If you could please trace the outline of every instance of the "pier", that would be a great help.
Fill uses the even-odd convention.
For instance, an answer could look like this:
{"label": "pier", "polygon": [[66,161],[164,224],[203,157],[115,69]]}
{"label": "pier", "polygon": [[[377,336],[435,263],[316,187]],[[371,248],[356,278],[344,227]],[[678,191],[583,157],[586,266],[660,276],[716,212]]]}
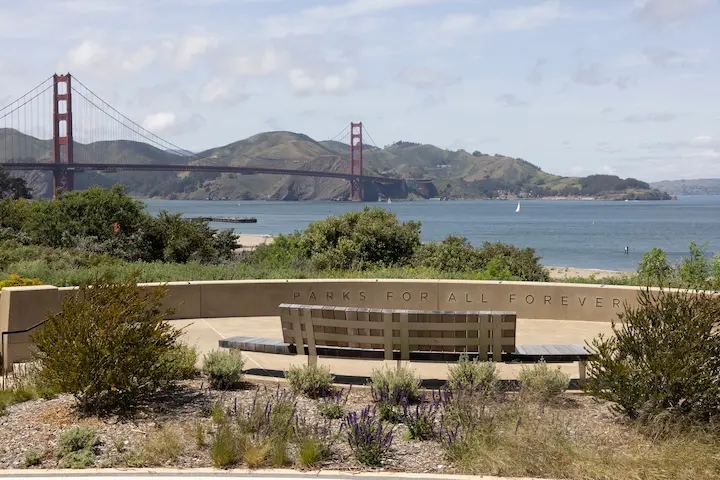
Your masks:
{"label": "pier", "polygon": [[257,223],[257,218],[253,217],[238,217],[216,216],[211,216],[207,217],[199,217],[206,221],[214,222],[231,223]]}

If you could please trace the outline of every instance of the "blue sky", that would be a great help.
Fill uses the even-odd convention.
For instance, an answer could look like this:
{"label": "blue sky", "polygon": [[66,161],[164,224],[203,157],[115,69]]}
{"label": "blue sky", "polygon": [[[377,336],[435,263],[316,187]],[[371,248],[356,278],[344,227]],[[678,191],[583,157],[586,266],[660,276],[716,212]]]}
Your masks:
{"label": "blue sky", "polygon": [[228,143],[268,130],[291,130],[323,140],[335,136],[351,121],[362,121],[379,146],[402,140],[522,157],[553,173],[568,175],[611,173],[652,181],[664,179],[720,177],[720,97],[718,90],[720,67],[720,2],[716,0],[90,0],[25,0],[0,4],[0,80],[0,101],[23,93],[54,72],[69,71],[123,113],[184,148],[197,150]]}

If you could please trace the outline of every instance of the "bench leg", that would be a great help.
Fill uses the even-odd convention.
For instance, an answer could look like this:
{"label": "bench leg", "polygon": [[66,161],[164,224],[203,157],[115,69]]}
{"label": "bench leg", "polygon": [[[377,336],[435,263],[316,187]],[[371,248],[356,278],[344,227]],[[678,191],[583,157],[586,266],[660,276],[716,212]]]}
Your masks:
{"label": "bench leg", "polygon": [[579,369],[579,380],[581,381],[585,381],[586,379],[586,373],[587,361],[583,360],[578,361]]}
{"label": "bench leg", "polygon": [[307,365],[310,366],[317,366],[317,362],[318,358],[317,355],[307,355]]}

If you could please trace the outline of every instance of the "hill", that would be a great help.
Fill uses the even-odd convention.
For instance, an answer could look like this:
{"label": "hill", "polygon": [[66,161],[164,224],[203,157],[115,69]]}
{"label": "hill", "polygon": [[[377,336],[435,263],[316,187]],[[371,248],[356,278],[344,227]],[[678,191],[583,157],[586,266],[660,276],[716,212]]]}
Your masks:
{"label": "hill", "polygon": [[695,195],[720,195],[720,179],[692,179],[688,180],[681,180],[654,182],[651,187],[667,192],[672,195],[692,196]]}
{"label": "hill", "polygon": [[[382,148],[363,146],[364,174],[404,179],[407,187],[369,184],[365,185],[366,201],[384,197],[411,198],[445,197],[455,199],[566,197],[588,197],[606,199],[670,199],[669,195],[652,188],[645,182],[606,175],[594,175],[587,177],[562,177],[544,172],[538,166],[519,158],[461,150],[453,151],[426,144],[401,141]],[[98,142],[87,145],[75,144],[75,161],[118,164],[129,163],[169,164],[180,163],[249,166],[334,172],[347,172],[349,168],[349,145],[334,141],[319,142],[305,135],[286,131],[260,133],[248,138],[189,156],[184,152],[161,150],[143,143],[128,141]],[[201,199],[241,199],[318,200],[347,199],[349,191],[348,182],[329,178],[257,174],[249,175],[210,173],[138,172],[120,170],[116,172],[80,172],[76,174],[76,187],[81,188],[94,184],[105,186],[120,183],[127,185],[131,194],[146,197]],[[46,162],[52,157],[50,141],[33,138],[13,130],[0,130],[0,162],[15,159],[29,159]],[[50,174],[46,172],[21,172],[37,195],[49,195]],[[430,180],[432,184],[412,182],[419,179]]]}

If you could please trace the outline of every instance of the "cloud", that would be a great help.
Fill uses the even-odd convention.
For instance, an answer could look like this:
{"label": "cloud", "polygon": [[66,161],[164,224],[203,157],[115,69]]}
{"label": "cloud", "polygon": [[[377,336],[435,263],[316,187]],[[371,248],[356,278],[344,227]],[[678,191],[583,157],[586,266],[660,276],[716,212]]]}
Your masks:
{"label": "cloud", "polygon": [[541,58],[537,60],[531,69],[526,78],[529,83],[536,85],[541,85],[543,78],[543,73],[544,67],[547,63],[546,59]]}
{"label": "cloud", "polygon": [[216,37],[209,35],[187,35],[171,40],[164,41],[164,47],[168,52],[173,63],[177,68],[184,69],[189,68],[194,62],[199,57],[218,47],[219,42]]}
{"label": "cloud", "polygon": [[172,112],[165,111],[147,115],[142,123],[142,127],[151,132],[157,135],[176,135],[199,129],[205,124],[205,120],[200,114],[195,114],[185,119],[180,119]]}
{"label": "cloud", "polygon": [[476,25],[478,19],[474,15],[466,14],[450,14],[445,17],[440,25],[440,30],[446,32],[463,32],[469,30]]}
{"label": "cloud", "polygon": [[633,13],[634,18],[640,21],[656,26],[661,26],[677,22],[704,6],[715,4],[715,0],[645,0]]}
{"label": "cloud", "polygon": [[172,128],[176,125],[177,121],[176,115],[171,112],[159,112],[146,116],[142,123],[142,127],[151,132],[157,134],[165,132]]}
{"label": "cloud", "polygon": [[572,75],[572,79],[575,83],[588,86],[597,86],[604,85],[610,82],[611,79],[603,72],[602,68],[598,63],[578,67]]}
{"label": "cloud", "polygon": [[66,55],[66,61],[70,70],[88,71],[95,74],[109,74],[122,71],[127,72],[137,72],[150,65],[156,56],[155,50],[148,46],[142,46],[130,51],[126,51],[118,46],[113,46],[92,40],[85,40],[69,50]]}
{"label": "cloud", "polygon": [[299,68],[291,70],[288,75],[291,87],[294,93],[300,95],[307,95],[315,93],[336,94],[340,94],[345,93],[351,90],[357,85],[358,79],[358,74],[356,69],[349,67],[338,73],[334,73],[323,75],[314,74]]}
{"label": "cloud", "polygon": [[199,102],[209,105],[215,105],[232,106],[242,102],[248,99],[249,95],[243,92],[237,82],[231,79],[226,79],[216,78],[211,80],[202,87],[198,95]]}
{"label": "cloud", "polygon": [[646,48],[643,53],[646,58],[655,66],[659,68],[667,68],[677,66],[683,66],[687,65],[689,58],[685,55],[674,50],[662,48]]}
{"label": "cloud", "polygon": [[440,3],[444,0],[349,0],[342,3],[335,2],[329,5],[323,5],[307,8],[291,16],[285,15],[276,16],[263,21],[265,34],[274,37],[285,37],[293,35],[300,35],[315,34],[337,30],[345,31],[350,26],[356,34],[361,26],[360,20],[368,19],[380,14],[411,7],[416,7],[436,3]]}
{"label": "cloud", "polygon": [[412,86],[419,89],[438,88],[446,87],[453,84],[457,83],[460,79],[447,76],[433,69],[422,67],[407,67],[402,70],[396,75],[395,80],[401,83]]}
{"label": "cloud", "polygon": [[497,11],[492,14],[487,22],[489,26],[498,31],[510,31],[530,29],[541,27],[546,25],[556,20],[569,17],[568,13],[562,12],[560,0],[547,0],[539,4],[531,6],[524,6],[509,8]]}
{"label": "cloud", "polygon": [[626,116],[623,120],[624,122],[629,123],[637,124],[644,123],[660,123],[669,122],[674,120],[678,118],[676,114],[669,112],[661,112],[657,113],[637,114]]}
{"label": "cloud", "polygon": [[287,54],[272,46],[266,46],[264,49],[246,54],[238,56],[232,60],[231,67],[234,74],[242,77],[265,76],[278,73],[287,62]]}
{"label": "cloud", "polygon": [[628,75],[624,75],[616,79],[614,83],[617,88],[621,90],[625,90],[636,84],[636,82],[634,78]]}
{"label": "cloud", "polygon": [[508,107],[520,107],[529,106],[528,102],[524,101],[513,94],[504,94],[496,97],[496,101]]}

